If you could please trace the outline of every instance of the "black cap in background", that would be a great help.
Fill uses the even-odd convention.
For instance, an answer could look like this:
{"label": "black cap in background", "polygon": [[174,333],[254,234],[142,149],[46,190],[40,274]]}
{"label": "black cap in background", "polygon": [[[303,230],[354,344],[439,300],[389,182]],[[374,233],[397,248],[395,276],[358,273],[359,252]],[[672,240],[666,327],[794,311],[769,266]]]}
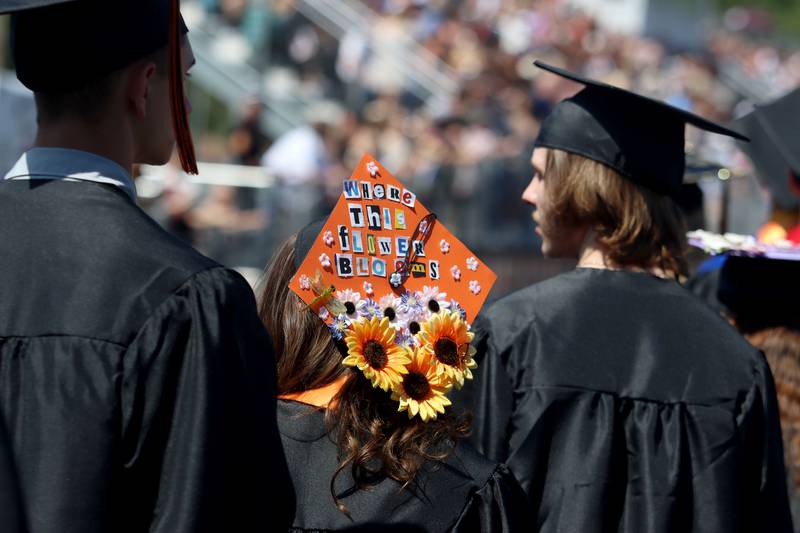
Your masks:
{"label": "black cap in background", "polygon": [[717,294],[719,300],[736,320],[738,325],[745,333],[773,327],[782,327],[800,328],[800,261],[777,259],[765,257],[729,256],[725,260],[720,273]]}
{"label": "black cap in background", "polygon": [[597,161],[615,170],[625,177],[660,194],[675,195],[680,191],[685,171],[685,125],[690,124],[707,131],[746,140],[746,136],[698,116],[656,100],[536,61],[536,66],[565,78],[586,85],[584,89],[574,96],[558,103],[542,124],[535,146],[559,149]]}
{"label": "black cap in background", "polygon": [[770,190],[775,205],[784,209],[795,209],[800,207],[800,182],[796,181],[800,173],[800,128],[798,128],[798,117],[800,117],[800,87],[784,96],[766,105],[758,106],[750,113],[736,120],[737,127],[743,131],[751,138],[751,142],[740,146],[751,160],[762,183]]}

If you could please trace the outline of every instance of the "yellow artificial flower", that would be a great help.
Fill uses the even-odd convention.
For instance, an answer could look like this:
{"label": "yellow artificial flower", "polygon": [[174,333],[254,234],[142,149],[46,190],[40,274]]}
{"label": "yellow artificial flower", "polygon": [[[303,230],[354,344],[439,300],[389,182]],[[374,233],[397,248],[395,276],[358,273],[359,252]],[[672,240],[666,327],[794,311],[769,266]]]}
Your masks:
{"label": "yellow artificial flower", "polygon": [[401,382],[393,388],[392,399],[399,402],[398,412],[407,411],[409,418],[419,415],[423,422],[436,419],[438,413],[444,414],[446,406],[451,405],[451,401],[445,396],[452,386],[452,381],[443,373],[438,370],[436,362],[428,351],[418,348],[414,350],[407,348],[412,360],[406,367],[408,373],[404,375]]}
{"label": "yellow artificial flower", "polygon": [[395,330],[388,318],[373,317],[368,320],[360,320],[352,324],[346,335],[345,339],[348,349],[348,355],[343,361],[344,365],[358,368],[371,382],[374,387],[378,387],[387,392],[394,386],[400,383],[402,375],[408,373],[405,367],[410,361],[409,354],[401,347],[395,344]]}
{"label": "yellow artificial flower", "polygon": [[465,379],[472,379],[471,369],[476,368],[477,364],[473,359],[476,349],[470,345],[475,335],[468,330],[468,326],[457,310],[451,311],[445,310],[433,315],[423,326],[417,337],[419,344],[435,358],[437,365],[454,383],[457,389],[462,389]]}

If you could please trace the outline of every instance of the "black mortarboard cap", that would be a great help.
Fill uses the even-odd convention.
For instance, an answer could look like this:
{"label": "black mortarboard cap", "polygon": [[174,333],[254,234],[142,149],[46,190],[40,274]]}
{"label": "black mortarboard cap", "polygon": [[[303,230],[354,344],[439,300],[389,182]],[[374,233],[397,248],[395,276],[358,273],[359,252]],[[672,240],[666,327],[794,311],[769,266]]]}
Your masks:
{"label": "black mortarboard cap", "polygon": [[800,261],[764,257],[728,256],[720,272],[717,298],[730,312],[741,326],[750,331],[778,326],[800,327],[800,282]]}
{"label": "black mortarboard cap", "polygon": [[295,255],[294,260],[296,269],[300,269],[301,266],[318,236],[322,231],[324,226],[328,219],[327,216],[310,223],[301,229],[297,235],[294,248]]}
{"label": "black mortarboard cap", "polygon": [[59,94],[76,91],[165,47],[169,46],[170,62],[170,83],[174,130],[184,170],[196,173],[196,166],[183,96],[183,75],[181,67],[180,37],[187,29],[179,12],[179,0],[0,0],[0,14],[12,13],[12,46],[17,76],[24,85],[36,92]]}
{"label": "black mortarboard cap", "polygon": [[797,118],[800,114],[800,87],[777,100],[765,105],[755,107],[754,111],[736,120],[737,126],[751,138],[751,142],[742,146],[743,151],[748,155],[756,169],[757,174],[766,187],[771,191],[774,203],[783,209],[794,209],[800,206],[800,199],[789,183],[800,174],[800,132],[797,127]]}
{"label": "black mortarboard cap", "polygon": [[586,86],[577,95],[557,103],[548,117],[543,121],[535,146],[558,149],[586,157],[610,167],[629,179],[661,194],[673,195],[680,191],[685,171],[685,127],[687,123],[711,132],[746,140],[745,136],[698,116],[665,103],[540,62],[535,60],[535,66]]}

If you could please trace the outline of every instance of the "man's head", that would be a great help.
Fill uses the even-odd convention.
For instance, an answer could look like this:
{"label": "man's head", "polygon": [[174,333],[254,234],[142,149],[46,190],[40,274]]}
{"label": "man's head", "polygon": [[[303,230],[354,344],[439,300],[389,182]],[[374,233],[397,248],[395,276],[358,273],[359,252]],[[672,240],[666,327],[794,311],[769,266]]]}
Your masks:
{"label": "man's head", "polygon": [[[160,165],[168,161],[176,144],[171,119],[168,48],[165,47],[97,80],[92,81],[77,89],[66,92],[35,92],[39,125],[43,128],[68,121],[79,121],[85,124],[113,121],[119,130],[129,131],[134,146],[134,162]],[[188,39],[184,38],[181,52],[182,58],[181,69],[185,78],[195,61],[192,49]],[[187,109],[191,109],[188,99],[184,96]]]}
{"label": "man's head", "polygon": [[546,256],[576,258],[589,232],[612,265],[657,268],[678,274],[684,273],[685,225],[679,207],[668,197],[654,192],[623,177],[613,169],[586,157],[554,149],[536,148],[533,153],[534,177],[522,196],[523,200],[536,207],[533,217],[539,225],[537,231],[542,237],[542,251]]}
{"label": "man's head", "polygon": [[171,118],[174,111],[179,119],[175,122],[184,141],[189,138],[185,124],[181,100],[172,101],[171,93],[180,94],[183,77],[194,62],[191,48],[185,36],[187,30],[179,14],[176,0],[18,0],[5,10],[14,12],[12,20],[12,44],[18,78],[35,93],[41,128],[74,124],[89,126],[115,124],[114,130],[130,139],[135,162],[162,163],[168,159],[174,145]]}
{"label": "man's head", "polygon": [[656,268],[678,274],[685,271],[683,259],[684,227],[681,213],[669,196],[680,192],[685,170],[685,125],[689,124],[708,131],[747,140],[744,136],[701,117],[659,101],[536,61],[537,66],[562,78],[585,85],[584,89],[572,97],[558,103],[541,125],[532,159],[535,172],[531,183],[522,198],[538,208],[534,216],[543,239],[542,251],[548,256],[576,257],[588,235],[601,248],[606,260],[614,265]]}

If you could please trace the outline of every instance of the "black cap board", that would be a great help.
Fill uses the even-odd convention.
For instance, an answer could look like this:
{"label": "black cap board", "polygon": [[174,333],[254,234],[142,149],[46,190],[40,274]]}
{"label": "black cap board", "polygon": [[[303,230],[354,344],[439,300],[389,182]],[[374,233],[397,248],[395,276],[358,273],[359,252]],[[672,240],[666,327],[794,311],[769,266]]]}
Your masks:
{"label": "black cap board", "polygon": [[0,0],[0,14],[4,14],[33,9],[72,1],[74,0]]}
{"label": "black cap board", "polygon": [[730,256],[725,259],[720,273],[717,294],[718,299],[741,324],[751,331],[765,328],[782,326],[800,328],[800,282],[800,261],[764,257]]}
{"label": "black cap board", "polygon": [[17,76],[24,85],[35,92],[58,94],[74,92],[161,49],[168,48],[170,63],[170,86],[174,128],[184,170],[196,173],[196,166],[183,96],[183,74],[181,65],[180,36],[188,31],[179,12],[179,0],[0,0],[0,13],[11,13],[12,47]]}
{"label": "black cap board", "polygon": [[[169,38],[169,0],[78,0],[56,2],[42,0],[26,1],[14,0],[11,7],[15,13],[12,19],[12,42],[15,67],[20,81],[34,92],[63,93],[78,89],[167,46]],[[10,9],[3,3],[3,11]],[[185,34],[186,28],[182,25],[181,29]]]}
{"label": "black cap board", "polygon": [[300,269],[301,266],[328,219],[328,217],[324,217],[308,224],[299,231],[296,238],[294,249],[295,255],[294,260],[296,269]]}
{"label": "black cap board", "polygon": [[542,124],[534,146],[564,150],[599,162],[617,171],[623,176],[660,194],[673,195],[680,191],[685,171],[685,125],[690,124],[707,131],[729,136],[746,141],[748,137],[701,117],[659,101],[540,62],[535,60],[536,66],[554,74],[587,86],[576,95],[558,103]]}
{"label": "black cap board", "polygon": [[800,191],[800,182],[794,188],[790,182],[800,176],[800,131],[797,126],[797,121],[800,114],[800,87],[770,103],[755,107],[754,111],[738,119],[735,124],[751,138],[751,142],[740,146],[751,160],[761,181],[771,191],[774,204],[784,209],[795,209],[800,207],[800,197],[796,191]]}

